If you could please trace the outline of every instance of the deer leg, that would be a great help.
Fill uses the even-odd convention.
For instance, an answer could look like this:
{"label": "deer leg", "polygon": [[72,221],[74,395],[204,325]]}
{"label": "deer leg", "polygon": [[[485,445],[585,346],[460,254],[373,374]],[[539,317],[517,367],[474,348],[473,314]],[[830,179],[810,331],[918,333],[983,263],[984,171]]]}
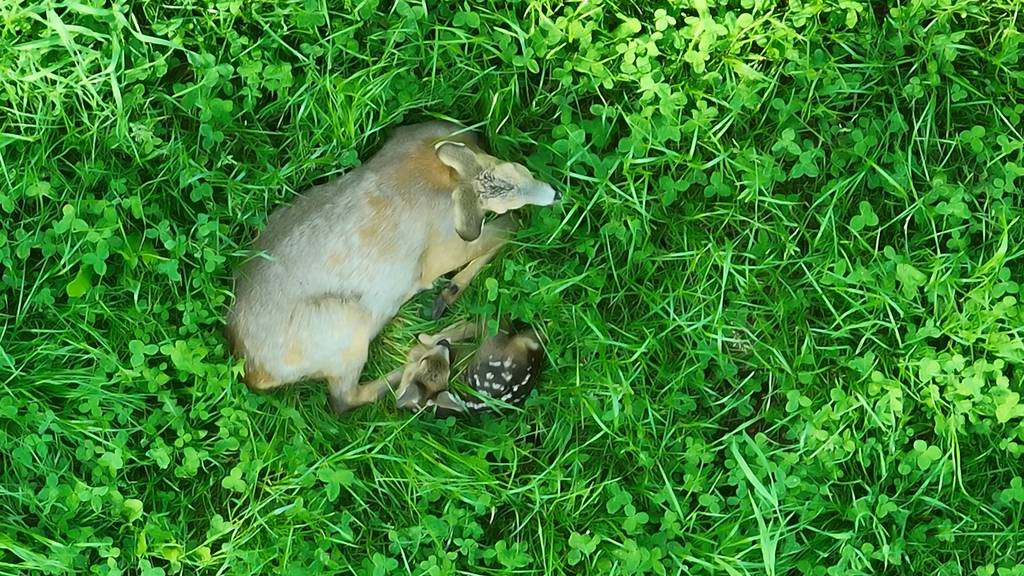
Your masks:
{"label": "deer leg", "polygon": [[481,271],[494,257],[509,239],[516,226],[514,222],[509,215],[504,215],[486,224],[478,240],[466,244],[467,249],[463,255],[462,262],[457,263],[452,269],[462,268],[447,284],[435,299],[432,310],[433,319],[439,319],[445,312],[460,296]]}
{"label": "deer leg", "polygon": [[429,343],[434,344],[442,340],[447,340],[452,343],[476,337],[479,332],[479,325],[475,322],[467,320],[462,320],[451,325],[436,334],[432,335],[423,334],[419,335],[419,340],[425,344]]}
{"label": "deer leg", "polygon": [[337,414],[342,414],[354,408],[380,400],[396,388],[401,381],[405,366],[403,366],[382,377],[375,380],[354,385],[345,386],[338,382],[337,393],[335,393],[335,387],[336,381],[330,381],[331,391],[331,407]]}

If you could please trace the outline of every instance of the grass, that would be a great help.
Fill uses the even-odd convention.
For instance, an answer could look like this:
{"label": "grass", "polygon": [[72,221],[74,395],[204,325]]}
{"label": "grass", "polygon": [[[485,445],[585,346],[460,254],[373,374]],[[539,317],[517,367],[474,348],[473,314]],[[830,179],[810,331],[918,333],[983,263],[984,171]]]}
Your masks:
{"label": "grass", "polygon": [[[1024,313],[1020,303],[1024,164],[1022,6],[1010,0],[807,1],[714,0],[481,3],[321,2],[11,2],[0,8],[0,573],[191,574],[752,574],[787,575],[920,574],[1023,575]],[[432,420],[397,413],[385,403],[338,420],[327,411],[323,387],[305,384],[266,397],[248,393],[221,334],[233,270],[273,207],[367,159],[392,127],[430,117],[453,118],[484,133],[493,154],[522,162],[566,193],[561,207],[525,210],[528,225],[453,310],[451,318],[528,319],[548,337],[549,376],[521,414],[472,421]],[[371,348],[370,377],[394,367],[417,332],[441,326],[423,319],[432,293],[412,300]]]}

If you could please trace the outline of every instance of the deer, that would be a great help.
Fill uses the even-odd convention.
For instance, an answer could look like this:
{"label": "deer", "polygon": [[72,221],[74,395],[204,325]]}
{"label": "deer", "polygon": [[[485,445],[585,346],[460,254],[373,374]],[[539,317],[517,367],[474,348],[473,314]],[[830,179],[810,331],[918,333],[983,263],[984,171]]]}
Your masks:
{"label": "deer", "polygon": [[[523,165],[491,156],[482,146],[477,135],[450,122],[434,120],[400,127],[391,133],[379,150],[361,165],[325,183],[308,188],[290,203],[274,209],[252,245],[260,256],[246,259],[234,273],[234,300],[227,315],[225,330],[232,356],[243,361],[243,379],[249,389],[260,393],[305,380],[326,380],[330,408],[339,416],[394,392],[391,378],[360,382],[371,342],[413,296],[432,287],[437,279],[455,272],[434,301],[432,316],[438,320],[519,228],[510,213],[525,206],[553,206],[562,196],[547,182],[540,181]],[[488,212],[497,216],[484,224]]]}
{"label": "deer", "polygon": [[448,386],[455,360],[454,344],[469,339],[474,339],[481,334],[480,324],[462,319],[436,334],[419,333],[416,345],[408,351],[405,364],[384,377],[396,391],[396,408],[431,414],[442,417],[461,416],[491,412],[501,413],[505,407],[520,408],[537,385],[545,370],[545,353],[542,341],[536,329],[520,321],[507,323],[505,329],[486,339],[480,344],[463,374],[463,381],[477,398],[463,400]]}

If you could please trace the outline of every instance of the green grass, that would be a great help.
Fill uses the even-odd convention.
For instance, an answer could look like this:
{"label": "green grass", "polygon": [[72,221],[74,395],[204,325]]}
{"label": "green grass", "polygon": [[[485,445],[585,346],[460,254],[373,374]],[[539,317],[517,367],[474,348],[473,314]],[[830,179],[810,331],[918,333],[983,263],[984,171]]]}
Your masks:
{"label": "green grass", "polygon": [[[1013,0],[707,0],[484,3],[455,10],[455,3],[275,1],[83,3],[5,1],[0,10],[0,573],[191,574],[414,574],[1024,575],[1024,402],[1024,308],[1019,304],[1024,218],[1024,6]],[[221,335],[233,270],[273,207],[369,158],[391,128],[431,117],[448,117],[479,129],[495,155],[522,162],[566,193],[562,206],[524,211],[529,224],[448,316],[529,319],[548,338],[549,376],[521,414],[470,421],[418,419],[383,403],[338,420],[327,411],[323,386],[302,385],[265,397],[248,392]],[[432,293],[410,301],[371,350],[368,378],[393,368],[418,332],[442,326],[422,319]]]}

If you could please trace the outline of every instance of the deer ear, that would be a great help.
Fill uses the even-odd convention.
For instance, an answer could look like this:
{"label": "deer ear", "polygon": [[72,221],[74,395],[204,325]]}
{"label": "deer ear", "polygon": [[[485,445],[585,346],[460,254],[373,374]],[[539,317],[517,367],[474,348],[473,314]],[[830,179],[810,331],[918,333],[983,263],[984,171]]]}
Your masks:
{"label": "deer ear", "polygon": [[435,151],[439,160],[443,163],[456,171],[463,178],[471,178],[482,169],[474,151],[464,143],[448,140],[444,140],[435,144]]}
{"label": "deer ear", "polygon": [[465,242],[471,242],[480,237],[484,216],[484,212],[480,205],[479,196],[471,187],[459,185],[453,193],[453,200],[456,232]]}
{"label": "deer ear", "polygon": [[443,415],[449,413],[465,413],[468,411],[465,403],[453,392],[448,389],[439,393],[433,398],[427,401],[427,406],[434,406]]}
{"label": "deer ear", "polygon": [[422,392],[419,385],[414,381],[414,374],[415,370],[412,368],[406,368],[405,372],[396,394],[396,408],[401,409],[416,410],[420,408],[420,404],[422,400]]}
{"label": "deer ear", "polygon": [[407,410],[416,410],[419,408],[422,399],[419,387],[414,384],[408,387],[404,392],[397,397],[396,404],[396,408]]}

